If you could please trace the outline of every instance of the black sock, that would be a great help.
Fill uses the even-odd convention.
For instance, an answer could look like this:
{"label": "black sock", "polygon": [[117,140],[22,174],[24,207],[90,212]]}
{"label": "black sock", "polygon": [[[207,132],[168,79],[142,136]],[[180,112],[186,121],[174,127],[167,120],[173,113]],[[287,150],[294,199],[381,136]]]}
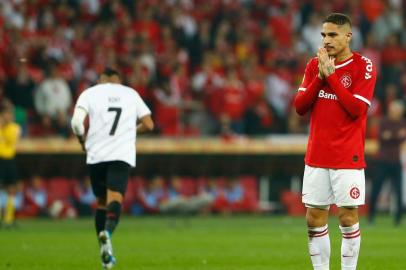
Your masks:
{"label": "black sock", "polygon": [[98,208],[96,209],[95,218],[95,226],[97,234],[98,236],[100,232],[105,229],[106,219],[106,209],[102,209]]}
{"label": "black sock", "polygon": [[106,221],[105,228],[110,234],[111,235],[112,235],[119,221],[120,216],[121,212],[121,204],[115,200],[107,205]]}

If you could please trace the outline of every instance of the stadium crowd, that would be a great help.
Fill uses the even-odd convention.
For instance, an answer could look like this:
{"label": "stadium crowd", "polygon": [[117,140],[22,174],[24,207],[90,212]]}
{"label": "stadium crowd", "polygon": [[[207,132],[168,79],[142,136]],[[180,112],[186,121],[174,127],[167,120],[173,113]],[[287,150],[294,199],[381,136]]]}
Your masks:
{"label": "stadium crowd", "polygon": [[[252,176],[243,176],[236,178],[222,178],[218,177],[208,178],[179,177],[179,176],[166,177],[159,175],[148,177],[133,177],[129,180],[125,199],[123,203],[123,209],[124,213],[132,215],[177,214],[181,215],[204,214],[202,215],[213,213],[223,215],[235,213],[253,213],[258,211],[257,179]],[[17,218],[47,217],[56,218],[72,218],[92,215],[97,207],[96,200],[91,188],[90,178],[74,179],[63,177],[57,177],[45,178],[39,175],[34,175],[27,181],[17,183],[15,194],[15,211]],[[0,213],[7,204],[8,194],[0,189]]]}
{"label": "stadium crowd", "polygon": [[320,35],[321,19],[331,11],[347,13],[353,20],[353,49],[370,58],[377,65],[379,75],[375,98],[370,110],[368,137],[377,137],[377,121],[385,113],[387,105],[392,99],[403,98],[406,87],[406,32],[403,19],[405,11],[402,0],[354,0],[350,1],[290,0],[111,0],[3,0],[0,4],[0,98],[9,98],[16,107],[17,122],[23,127],[24,136],[57,136],[70,137],[69,120],[74,102],[82,91],[96,82],[98,73],[108,66],[119,69],[126,84],[136,89],[152,110],[157,127],[156,134],[168,136],[202,136],[223,134],[262,135],[273,133],[307,133],[307,120],[298,117],[292,108],[291,104],[307,62],[314,55],[321,41]]}

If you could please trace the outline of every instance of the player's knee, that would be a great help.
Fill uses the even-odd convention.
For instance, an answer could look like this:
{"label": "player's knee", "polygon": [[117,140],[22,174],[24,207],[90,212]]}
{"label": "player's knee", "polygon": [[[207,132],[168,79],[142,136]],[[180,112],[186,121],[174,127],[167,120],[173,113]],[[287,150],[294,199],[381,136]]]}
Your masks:
{"label": "player's knee", "polygon": [[347,210],[349,211],[343,210],[345,211],[340,211],[339,216],[340,225],[345,227],[349,227],[359,222],[358,219],[358,215],[356,211],[352,210]]}
{"label": "player's knee", "polygon": [[[327,223],[327,221],[328,211],[317,209],[312,209],[308,208],[306,215],[306,219],[308,227],[321,227],[326,225]],[[325,213],[326,211],[327,213],[327,214]]]}
{"label": "player's knee", "polygon": [[343,215],[345,216],[340,216],[340,222],[341,226],[348,227],[349,227],[357,223],[358,221],[358,220],[351,216]]}
{"label": "player's knee", "polygon": [[117,191],[113,191],[109,189],[107,193],[108,199],[108,203],[113,201],[117,201],[118,203],[122,203],[124,197],[122,193]]}

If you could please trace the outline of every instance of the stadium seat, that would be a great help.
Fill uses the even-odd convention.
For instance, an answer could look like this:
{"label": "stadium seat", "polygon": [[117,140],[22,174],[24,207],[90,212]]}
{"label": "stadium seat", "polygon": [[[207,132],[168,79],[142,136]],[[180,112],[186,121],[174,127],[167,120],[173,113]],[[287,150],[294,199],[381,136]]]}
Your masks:
{"label": "stadium seat", "polygon": [[124,197],[123,206],[123,212],[127,213],[129,210],[131,206],[136,200],[138,195],[137,194],[138,191],[140,187],[139,181],[137,178],[133,177],[131,177],[128,182],[127,187],[127,189]]}
{"label": "stadium seat", "polygon": [[283,191],[281,194],[281,202],[286,209],[288,214],[292,216],[304,216],[306,212],[306,209],[304,205],[301,200],[301,194],[296,192],[288,191]]}
{"label": "stadium seat", "polygon": [[48,179],[47,184],[47,188],[48,192],[49,202],[52,202],[56,200],[69,201],[70,199],[73,195],[73,185],[74,181],[68,178],[60,177],[56,177]]}
{"label": "stadium seat", "polygon": [[256,211],[258,208],[258,202],[259,198],[258,195],[258,191],[257,178],[254,176],[244,176],[239,178],[240,185],[241,185],[244,191],[244,196],[247,201],[249,205],[249,211]]}
{"label": "stadium seat", "polygon": [[185,196],[189,196],[196,195],[197,193],[197,179],[190,177],[182,177],[180,178],[181,184],[181,188],[180,193]]}

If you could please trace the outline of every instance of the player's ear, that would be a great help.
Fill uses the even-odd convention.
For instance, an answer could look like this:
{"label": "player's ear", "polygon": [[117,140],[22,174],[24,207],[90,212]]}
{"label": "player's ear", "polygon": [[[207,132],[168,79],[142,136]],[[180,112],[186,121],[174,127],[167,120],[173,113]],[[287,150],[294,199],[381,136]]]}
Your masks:
{"label": "player's ear", "polygon": [[347,35],[347,41],[350,42],[352,38],[352,32],[348,32]]}
{"label": "player's ear", "polygon": [[106,83],[108,78],[105,74],[101,74],[98,80],[98,83]]}

